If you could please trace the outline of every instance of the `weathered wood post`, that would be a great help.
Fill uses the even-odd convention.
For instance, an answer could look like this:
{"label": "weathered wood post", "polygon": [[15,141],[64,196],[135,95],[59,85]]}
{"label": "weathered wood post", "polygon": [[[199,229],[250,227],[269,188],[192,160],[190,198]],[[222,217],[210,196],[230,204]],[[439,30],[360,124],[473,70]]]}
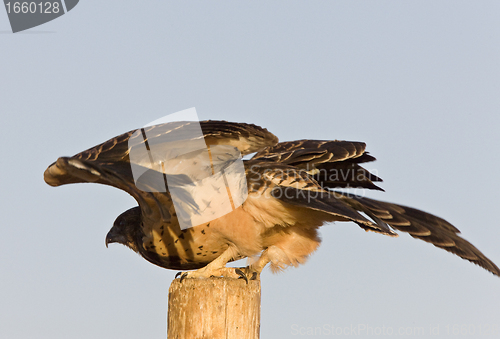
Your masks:
{"label": "weathered wood post", "polygon": [[220,278],[213,277],[209,279],[185,279],[181,284],[179,279],[174,279],[169,288],[167,339],[258,339],[260,330],[260,312],[261,292],[260,279],[250,280],[247,284],[243,279]]}

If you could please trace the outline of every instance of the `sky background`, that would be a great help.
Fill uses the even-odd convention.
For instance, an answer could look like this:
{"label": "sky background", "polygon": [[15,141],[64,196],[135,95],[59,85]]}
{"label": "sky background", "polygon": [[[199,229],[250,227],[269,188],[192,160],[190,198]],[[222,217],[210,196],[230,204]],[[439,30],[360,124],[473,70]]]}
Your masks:
{"label": "sky background", "polygon": [[[120,244],[105,248],[104,239],[117,215],[135,205],[133,198],[114,188],[84,183],[53,188],[43,182],[43,170],[60,156],[69,156],[163,116],[194,106],[200,118],[254,123],[267,128],[283,141],[298,139],[340,139],[367,142],[367,150],[378,159],[366,166],[384,179],[384,192],[368,192],[366,196],[415,207],[447,219],[462,231],[463,236],[500,265],[499,177],[500,113],[500,1],[166,1],[82,0],[71,12],[51,22],[22,33],[12,34],[5,10],[0,9],[0,79],[1,155],[0,338],[165,338],[168,287],[177,272],[156,267]],[[445,338],[500,338],[500,279],[477,266],[405,234],[396,239],[365,232],[354,223],[326,224],[321,230],[323,244],[304,266],[275,275],[267,269],[262,273],[262,305],[261,338],[331,337],[326,330],[341,326],[346,337],[367,338],[384,337],[380,331],[392,331],[394,337]],[[309,327],[320,327],[323,331],[313,336],[306,335]]]}

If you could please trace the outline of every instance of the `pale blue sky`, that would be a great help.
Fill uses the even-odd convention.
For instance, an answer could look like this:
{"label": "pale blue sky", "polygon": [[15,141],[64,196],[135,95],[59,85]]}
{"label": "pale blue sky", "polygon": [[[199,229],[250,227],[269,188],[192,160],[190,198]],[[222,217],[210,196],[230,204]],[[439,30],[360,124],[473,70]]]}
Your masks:
{"label": "pale blue sky", "polygon": [[[282,139],[342,139],[368,142],[367,150],[379,160],[366,166],[384,179],[384,192],[369,192],[366,196],[419,208],[447,219],[496,264],[500,264],[500,223],[497,217],[500,187],[498,148],[500,144],[500,1],[173,1],[151,2],[82,0],[68,15],[21,34],[11,34],[6,12],[0,10],[0,110],[4,131],[0,134],[2,166],[0,262],[0,338],[165,338],[168,287],[176,272],[156,267],[121,245],[104,247],[105,236],[117,216],[136,202],[126,194],[113,188],[88,184],[51,188],[43,182],[43,170],[60,156],[71,155],[163,116],[194,106],[201,119],[218,119],[259,124]],[[299,329],[364,326],[395,331],[423,327],[425,334],[404,337],[449,338],[454,325],[468,327],[462,338],[500,338],[500,279],[478,267],[444,251],[404,234],[396,239],[365,232],[352,223],[326,225],[322,229],[323,244],[306,265],[274,276],[267,269],[262,276],[262,338],[289,338],[328,337],[300,335]],[[363,331],[356,338],[382,337],[368,335]],[[496,326],[497,335],[486,333]]]}

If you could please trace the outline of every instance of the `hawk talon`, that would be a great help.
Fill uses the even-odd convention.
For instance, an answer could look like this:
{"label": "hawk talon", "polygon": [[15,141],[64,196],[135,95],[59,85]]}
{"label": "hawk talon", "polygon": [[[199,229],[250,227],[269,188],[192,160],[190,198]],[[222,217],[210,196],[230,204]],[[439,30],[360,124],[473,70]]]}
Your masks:
{"label": "hawk talon", "polygon": [[176,279],[184,272],[178,272],[175,276],[174,280],[175,279]]}
{"label": "hawk talon", "polygon": [[181,278],[180,279],[180,283],[182,283],[182,282],[188,275],[187,271],[186,273],[182,274]]}
{"label": "hawk talon", "polygon": [[239,269],[237,267],[235,270],[235,274],[236,272],[240,277],[237,279],[244,279],[248,285],[248,279],[245,273]]}
{"label": "hawk talon", "polygon": [[253,272],[252,277],[251,276],[250,280],[257,280],[258,273],[257,272]]}

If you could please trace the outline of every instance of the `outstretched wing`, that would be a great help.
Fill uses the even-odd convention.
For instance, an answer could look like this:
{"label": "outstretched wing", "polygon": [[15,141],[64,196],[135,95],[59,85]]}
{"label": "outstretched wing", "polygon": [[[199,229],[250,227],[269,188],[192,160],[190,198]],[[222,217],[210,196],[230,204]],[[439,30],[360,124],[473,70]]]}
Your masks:
{"label": "outstretched wing", "polygon": [[372,182],[381,182],[383,180],[372,174],[358,164],[374,161],[374,157],[365,152],[366,144],[362,142],[341,141],[301,140],[297,141],[282,142],[274,146],[266,149],[256,154],[252,159],[265,160],[278,162],[293,166],[306,171],[323,187],[335,189],[336,188],[366,188],[370,189],[383,190]]}
{"label": "outstretched wing", "polygon": [[480,266],[498,276],[500,276],[500,269],[473,245],[459,236],[460,231],[450,223],[443,219],[433,215],[413,208],[375,200],[363,197],[350,195],[349,196],[338,193],[342,200],[358,211],[362,211],[378,224],[389,226],[396,230],[408,233],[413,237],[430,243],[439,248],[441,248],[471,262]]}
{"label": "outstretched wing", "polygon": [[331,190],[331,188],[358,187],[379,189],[371,181],[382,181],[358,165],[375,159],[365,151],[365,144],[360,142],[303,140],[293,142],[283,142],[257,153],[251,160],[264,167],[271,167],[275,169],[267,171],[273,175],[272,180],[275,184],[273,195],[282,201],[295,206],[304,207],[334,215],[353,221],[366,230],[393,236],[398,236],[393,230],[409,233],[413,237],[431,243],[437,247],[457,255],[482,267],[500,277],[500,269],[474,246],[459,236],[459,230],[445,220],[425,212],[412,208],[379,201]]}
{"label": "outstretched wing", "polygon": [[271,198],[277,199],[291,208],[296,207],[312,211],[321,212],[323,215],[323,221],[353,221],[363,228],[369,230],[391,236],[397,235],[391,228],[384,224],[378,224],[366,218],[358,212],[359,209],[354,208],[342,199],[339,199],[336,192],[324,188],[310,175],[305,171],[293,166],[262,160],[257,160],[251,159],[245,164],[246,170],[247,181],[249,188],[249,192],[258,194],[268,199]]}
{"label": "outstretched wing", "polygon": [[[136,199],[145,215],[148,215],[160,217],[164,220],[170,220],[170,213],[168,207],[172,205],[171,197],[168,192],[146,192],[137,188],[132,175],[131,166],[127,162],[103,163],[97,160],[83,160],[76,156],[72,157],[61,157],[54,163],[49,166],[44,174],[44,178],[47,183],[52,186],[57,186],[74,183],[82,183],[86,182],[103,184],[115,187],[127,192]],[[145,168],[146,172],[154,177],[154,171]]]}
{"label": "outstretched wing", "polygon": [[[169,152],[173,147],[181,148],[187,142],[196,139],[204,138],[205,144],[209,146],[216,145],[229,145],[235,147],[243,154],[253,153],[278,142],[278,138],[265,129],[255,125],[242,123],[234,123],[222,121],[204,121],[200,122],[175,122],[142,128],[125,133],[71,157],[62,157],[48,167],[44,174],[45,181],[52,186],[57,186],[66,184],[90,182],[110,185],[128,192],[137,200],[142,210],[148,215],[159,213],[164,220],[169,218],[168,207],[172,204],[168,190],[163,190],[153,187],[157,177],[163,177],[163,173],[156,171],[149,166],[149,159],[137,159],[137,163],[131,164],[130,152],[133,147],[141,147],[153,145],[155,152]],[[151,183],[149,191],[138,189],[133,177],[132,164],[143,174],[141,183],[147,186]],[[182,174],[168,177],[174,179]]]}

